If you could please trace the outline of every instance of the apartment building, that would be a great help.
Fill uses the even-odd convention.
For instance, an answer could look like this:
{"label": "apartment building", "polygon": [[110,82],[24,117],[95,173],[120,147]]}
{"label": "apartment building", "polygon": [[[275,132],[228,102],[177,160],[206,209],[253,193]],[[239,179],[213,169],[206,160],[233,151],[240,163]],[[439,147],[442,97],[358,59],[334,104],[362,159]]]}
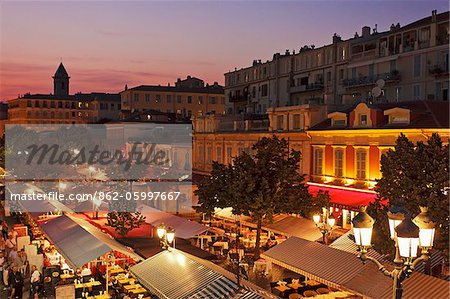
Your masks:
{"label": "apartment building", "polygon": [[371,31],[370,27],[364,27],[361,37],[350,40],[350,54],[346,77],[343,81],[346,97],[363,100],[370,103],[397,102],[415,100],[449,100],[448,90],[449,86],[449,48],[449,12],[438,14],[434,10],[431,16],[417,21],[402,27],[398,24],[392,24],[389,31],[380,33]]}
{"label": "apartment building", "polygon": [[392,24],[388,31],[378,32],[377,28],[363,27],[361,33],[356,33],[354,37],[344,40],[335,33],[331,44],[320,47],[304,46],[298,52],[286,50],[284,54],[275,53],[270,61],[254,60],[252,66],[225,73],[225,93],[228,114],[253,113],[266,113],[268,108],[311,103],[321,103],[326,105],[330,111],[358,100],[370,103],[407,101],[412,100],[449,100],[448,89],[449,83],[448,74],[449,12],[439,13],[434,10],[430,16],[403,26]]}
{"label": "apartment building", "polygon": [[410,101],[398,103],[369,104],[361,102],[344,111],[337,111],[329,114],[327,119],[309,129],[308,134],[311,138],[311,181],[339,186],[354,187],[361,189],[370,189],[374,187],[375,179],[381,178],[380,167],[381,155],[390,149],[393,149],[397,138],[402,133],[413,142],[425,141],[434,133],[438,133],[446,143],[450,137],[449,124],[449,102],[437,101]]}
{"label": "apartment building", "polygon": [[193,141],[193,177],[208,175],[211,170],[213,161],[225,164],[231,163],[234,157],[245,151],[251,152],[251,146],[261,138],[275,135],[288,141],[291,148],[302,151],[302,159],[299,171],[304,174],[312,194],[316,194],[320,191],[327,191],[330,197],[330,212],[336,217],[338,226],[351,227],[351,219],[355,216],[359,206],[366,205],[373,201],[376,195],[373,189],[376,184],[375,180],[381,177],[380,168],[381,156],[388,150],[394,148],[396,140],[401,133],[405,134],[412,142],[425,141],[434,133],[438,133],[446,143],[450,137],[449,124],[449,101],[426,101],[417,101],[371,104],[360,102],[355,103],[345,110],[337,111],[327,114],[325,105],[306,104],[297,106],[270,108],[267,115],[216,116],[212,115],[193,119],[194,132]]}
{"label": "apartment building", "polygon": [[335,94],[338,87],[332,82],[347,60],[348,52],[348,43],[335,34],[332,44],[318,48],[311,46],[303,46],[297,54],[288,50],[283,54],[275,53],[271,61],[262,62],[258,60],[253,61],[253,65],[250,67],[225,73],[225,94],[227,98],[227,110],[229,114],[252,113],[266,113],[268,108],[314,103],[327,103],[332,104],[336,103]]}
{"label": "apartment building", "polygon": [[291,148],[302,152],[303,158],[299,171],[307,175],[309,174],[310,164],[309,154],[310,148],[310,140],[305,130],[326,118],[326,112],[323,105],[316,105],[306,104],[293,107],[288,111],[286,107],[270,108],[268,115],[242,115],[236,116],[228,115],[224,116],[220,115],[209,115],[201,117],[196,117],[192,120],[194,132],[193,139],[193,174],[208,174],[212,168],[212,162],[216,161],[223,164],[232,163],[233,158],[244,152],[251,152],[251,146],[263,137],[272,137],[275,133],[278,137],[287,139]]}
{"label": "apartment building", "polygon": [[195,77],[187,76],[185,80],[178,79],[174,86],[144,85],[126,89],[120,93],[122,110],[125,117],[136,111],[153,110],[157,110],[162,112],[175,113],[185,118],[189,118],[195,116],[209,114],[225,114],[225,101],[223,87],[216,82],[213,85],[205,84],[203,80]]}
{"label": "apartment building", "polygon": [[17,98],[8,101],[7,118],[3,123],[16,124],[80,124],[101,122],[118,119],[120,111],[120,98],[118,94],[98,93],[78,93],[71,95],[69,93],[69,76],[62,62],[53,76],[54,84],[54,94],[26,94]]}

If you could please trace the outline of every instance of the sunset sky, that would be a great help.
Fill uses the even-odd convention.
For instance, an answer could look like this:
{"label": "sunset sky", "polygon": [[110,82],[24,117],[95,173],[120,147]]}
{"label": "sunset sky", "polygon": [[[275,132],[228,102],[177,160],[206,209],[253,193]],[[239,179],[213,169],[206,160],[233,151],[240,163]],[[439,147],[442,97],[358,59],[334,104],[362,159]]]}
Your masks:
{"label": "sunset sky", "polygon": [[319,46],[330,43],[334,32],[346,39],[351,37],[365,25],[373,27],[378,23],[378,31],[388,30],[390,25],[398,22],[402,25],[430,15],[433,9],[437,9],[438,13],[448,10],[448,1],[318,1],[260,2],[256,1],[224,2],[205,1],[157,2],[151,1],[127,2],[102,2],[82,1],[74,2],[38,1],[26,2],[0,1],[0,100],[11,99],[27,92],[36,93],[53,93],[52,77],[61,58],[71,78],[70,92],[120,92],[127,83],[129,87],[144,84],[160,84],[164,85],[188,74],[202,78],[207,82],[217,81],[223,85],[223,74],[229,70],[249,66],[253,59],[269,60],[274,53],[299,48],[306,44]]}

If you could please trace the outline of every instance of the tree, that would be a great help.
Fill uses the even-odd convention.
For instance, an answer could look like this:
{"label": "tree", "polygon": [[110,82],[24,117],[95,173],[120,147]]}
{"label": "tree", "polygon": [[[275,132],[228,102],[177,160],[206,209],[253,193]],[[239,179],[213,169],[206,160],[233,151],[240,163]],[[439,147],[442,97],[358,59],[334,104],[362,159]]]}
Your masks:
{"label": "tree", "polygon": [[113,228],[117,231],[122,238],[126,236],[129,232],[135,228],[139,228],[143,224],[145,223],[145,217],[139,212],[132,213],[128,212],[119,212],[115,211],[108,213],[107,221],[107,225]]}
{"label": "tree", "polygon": [[271,138],[263,138],[253,145],[252,150],[254,154],[244,152],[233,160],[233,165],[222,165],[217,163],[213,163],[213,169],[209,178],[200,183],[196,192],[199,197],[200,210],[210,213],[216,208],[232,207],[234,214],[244,215],[252,217],[257,224],[257,231],[255,249],[255,259],[259,258],[261,229],[264,220],[271,221],[273,215],[280,213],[296,213],[305,215],[323,205],[327,205],[329,199],[327,195],[322,193],[317,198],[313,198],[309,192],[304,182],[304,176],[298,172],[301,159],[301,152],[289,149],[289,143],[285,140],[275,136]]}
{"label": "tree", "polygon": [[376,221],[374,227],[374,248],[384,254],[393,254],[394,244],[389,237],[387,211],[394,206],[403,206],[410,212],[412,218],[420,212],[419,206],[425,206],[429,208],[430,215],[436,222],[437,227],[435,237],[434,248],[441,250],[448,260],[449,240],[449,199],[447,194],[445,193],[449,186],[449,145],[444,145],[438,134],[434,134],[425,142],[419,142],[415,145],[405,135],[401,134],[396,141],[395,149],[389,151],[381,157],[381,168],[382,178],[377,181],[377,198],[369,207],[368,212]]}

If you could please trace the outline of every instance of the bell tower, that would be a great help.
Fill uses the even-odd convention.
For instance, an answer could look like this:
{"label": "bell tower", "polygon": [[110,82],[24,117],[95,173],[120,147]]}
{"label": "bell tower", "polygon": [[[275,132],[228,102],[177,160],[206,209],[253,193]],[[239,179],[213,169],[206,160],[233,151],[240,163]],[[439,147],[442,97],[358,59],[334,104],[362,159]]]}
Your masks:
{"label": "bell tower", "polygon": [[70,78],[65,68],[61,62],[53,77],[54,81],[54,95],[57,96],[64,97],[68,97],[69,95],[69,80]]}

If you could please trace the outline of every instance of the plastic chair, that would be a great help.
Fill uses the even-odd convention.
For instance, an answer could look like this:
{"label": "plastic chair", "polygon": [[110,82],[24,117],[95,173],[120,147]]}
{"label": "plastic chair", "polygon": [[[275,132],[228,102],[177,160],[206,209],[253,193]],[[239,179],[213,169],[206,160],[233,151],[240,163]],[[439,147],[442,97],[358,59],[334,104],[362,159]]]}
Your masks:
{"label": "plastic chair", "polygon": [[327,288],[321,288],[323,287],[319,288],[315,291],[319,294],[329,294],[331,291]]}
{"label": "plastic chair", "polygon": [[303,292],[303,297],[313,297],[318,295],[317,292],[310,290],[306,290],[308,291]]}

